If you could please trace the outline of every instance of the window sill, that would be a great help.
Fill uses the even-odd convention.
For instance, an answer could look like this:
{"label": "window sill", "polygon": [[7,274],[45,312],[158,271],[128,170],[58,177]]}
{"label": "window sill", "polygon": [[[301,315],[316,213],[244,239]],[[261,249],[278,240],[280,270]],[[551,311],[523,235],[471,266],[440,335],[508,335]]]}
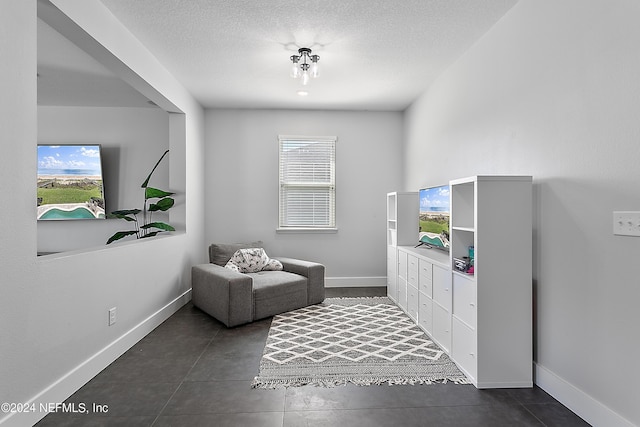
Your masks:
{"label": "window sill", "polygon": [[275,233],[290,234],[300,233],[323,234],[330,234],[338,232],[338,228],[302,228],[289,227],[285,228],[277,228]]}

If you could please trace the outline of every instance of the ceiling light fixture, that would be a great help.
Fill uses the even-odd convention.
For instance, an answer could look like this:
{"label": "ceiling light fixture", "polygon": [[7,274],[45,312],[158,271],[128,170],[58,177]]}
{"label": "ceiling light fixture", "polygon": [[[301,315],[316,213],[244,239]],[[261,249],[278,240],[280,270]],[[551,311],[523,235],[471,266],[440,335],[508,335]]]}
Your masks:
{"label": "ceiling light fixture", "polygon": [[302,85],[306,86],[308,84],[311,77],[315,78],[318,77],[318,62],[320,58],[318,55],[313,55],[311,48],[300,48],[298,51],[299,55],[293,55],[289,58],[292,62],[291,74],[290,72],[291,78],[301,78]]}

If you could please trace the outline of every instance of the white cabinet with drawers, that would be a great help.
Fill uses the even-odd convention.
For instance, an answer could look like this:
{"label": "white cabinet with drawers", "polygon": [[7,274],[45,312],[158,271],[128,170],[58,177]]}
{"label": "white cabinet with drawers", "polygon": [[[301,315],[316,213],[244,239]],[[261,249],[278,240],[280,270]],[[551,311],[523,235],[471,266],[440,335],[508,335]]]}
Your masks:
{"label": "white cabinet with drawers", "polygon": [[405,274],[407,287],[407,301],[405,306],[398,304],[438,345],[448,352],[451,345],[451,275],[448,266],[448,253],[435,249],[417,248],[405,246],[398,246],[398,253],[399,262],[398,267],[399,274],[398,281],[402,282],[401,274]]}
{"label": "white cabinet with drawers", "polygon": [[[532,178],[528,176],[476,176],[450,181],[450,253],[413,246],[417,239],[418,193],[388,193],[388,235],[387,272],[388,294],[451,358],[478,388],[496,388],[529,387],[533,386],[532,322]],[[473,252],[473,273],[452,269],[454,258],[470,257]]]}
{"label": "white cabinet with drawers", "polygon": [[433,332],[433,305],[432,298],[421,292],[419,292],[418,297],[419,301],[418,316],[418,324],[430,337]]}
{"label": "white cabinet with drawers", "polygon": [[398,292],[398,298],[396,302],[403,310],[407,311],[407,255],[405,252],[398,250],[397,255],[397,270],[398,274],[397,278]]}
{"label": "white cabinet with drawers", "polygon": [[419,260],[419,291],[432,298],[433,278],[433,266],[432,262],[421,258]]}

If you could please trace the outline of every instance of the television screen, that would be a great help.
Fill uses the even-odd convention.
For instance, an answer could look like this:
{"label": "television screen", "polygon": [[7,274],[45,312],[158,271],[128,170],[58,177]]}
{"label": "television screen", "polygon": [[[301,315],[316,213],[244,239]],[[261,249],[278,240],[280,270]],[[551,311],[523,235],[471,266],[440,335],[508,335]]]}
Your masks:
{"label": "television screen", "polygon": [[101,152],[101,146],[96,144],[76,145],[69,144],[63,145],[51,145],[40,144],[37,151],[37,220],[46,220],[105,219],[105,212]]}
{"label": "television screen", "polygon": [[447,251],[449,250],[450,200],[450,190],[449,185],[421,189],[419,192],[419,245],[423,245]]}

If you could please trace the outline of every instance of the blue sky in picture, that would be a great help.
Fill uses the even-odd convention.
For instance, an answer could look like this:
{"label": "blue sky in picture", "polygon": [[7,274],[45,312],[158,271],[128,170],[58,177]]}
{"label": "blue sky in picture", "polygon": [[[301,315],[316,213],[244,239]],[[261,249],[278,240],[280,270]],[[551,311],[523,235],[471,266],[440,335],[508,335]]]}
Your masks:
{"label": "blue sky in picture", "polygon": [[100,176],[101,172],[100,145],[38,145],[38,157],[37,161],[38,175],[77,175]]}
{"label": "blue sky in picture", "polygon": [[448,212],[450,203],[450,199],[449,197],[450,193],[449,186],[442,186],[430,188],[420,190],[420,212],[432,212],[437,211],[444,212]]}

